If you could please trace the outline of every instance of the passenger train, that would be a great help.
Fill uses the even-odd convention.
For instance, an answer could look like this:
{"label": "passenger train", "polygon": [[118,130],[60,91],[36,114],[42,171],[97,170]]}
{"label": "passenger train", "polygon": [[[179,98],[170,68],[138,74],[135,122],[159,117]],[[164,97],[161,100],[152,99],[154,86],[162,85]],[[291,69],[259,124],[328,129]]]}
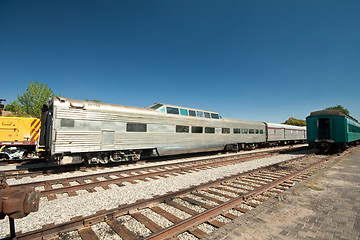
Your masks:
{"label": "passenger train", "polygon": [[54,97],[42,109],[40,140],[40,145],[44,148],[47,155],[60,164],[68,164],[77,163],[94,164],[132,160],[139,160],[141,156],[162,156],[188,153],[214,151],[229,150],[234,151],[272,145],[301,143],[306,141],[306,128],[280,124],[224,118],[217,112],[182,107],[158,103],[154,104],[147,108],[134,107],[70,99],[62,97]]}

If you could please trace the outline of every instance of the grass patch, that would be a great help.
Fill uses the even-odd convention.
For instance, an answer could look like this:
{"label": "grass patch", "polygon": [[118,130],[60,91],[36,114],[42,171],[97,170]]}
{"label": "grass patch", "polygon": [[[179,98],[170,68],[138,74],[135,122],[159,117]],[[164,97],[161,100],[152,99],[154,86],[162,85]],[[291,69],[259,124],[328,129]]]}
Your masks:
{"label": "grass patch", "polygon": [[307,184],[302,185],[307,188],[308,188],[318,191],[322,191],[326,189],[320,187]]}

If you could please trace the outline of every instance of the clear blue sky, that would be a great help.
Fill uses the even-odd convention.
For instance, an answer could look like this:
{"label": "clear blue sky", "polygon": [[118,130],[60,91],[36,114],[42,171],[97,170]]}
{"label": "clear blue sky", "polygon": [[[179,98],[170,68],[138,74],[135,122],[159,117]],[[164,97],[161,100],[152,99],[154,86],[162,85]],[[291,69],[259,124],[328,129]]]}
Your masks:
{"label": "clear blue sky", "polygon": [[339,104],[349,109],[352,116],[360,120],[360,0],[301,0],[265,1],[219,0],[144,1],[92,0],[0,0],[0,98],[6,98],[8,103],[14,100],[26,90],[29,80],[45,83],[57,94],[70,98],[81,99],[98,99],[103,102],[134,106],[145,107],[157,102],[216,111],[226,117],[261,121],[282,122],[291,117],[303,119],[312,111]]}

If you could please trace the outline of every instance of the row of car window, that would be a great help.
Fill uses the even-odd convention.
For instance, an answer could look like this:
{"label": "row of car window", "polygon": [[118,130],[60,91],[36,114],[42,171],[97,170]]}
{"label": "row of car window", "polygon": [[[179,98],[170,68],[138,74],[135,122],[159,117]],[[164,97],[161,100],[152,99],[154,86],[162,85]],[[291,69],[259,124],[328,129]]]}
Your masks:
{"label": "row of car window", "polygon": [[169,114],[179,115],[186,116],[202,118],[215,119],[221,119],[222,117],[217,113],[206,112],[197,110],[193,110],[184,108],[180,108],[167,106],[163,106],[162,104],[156,104],[150,108],[157,109],[159,110],[157,111],[165,112]]}
{"label": "row of car window", "polygon": [[[190,133],[190,129],[192,133],[205,133],[214,134],[215,132],[215,127],[190,126],[178,125],[176,125],[176,132],[181,133]],[[147,132],[147,124],[143,123],[127,123],[126,130],[128,132]],[[233,130],[233,134],[264,134],[264,133],[263,129],[246,129],[234,128]],[[221,128],[221,133],[225,134],[229,134],[231,133],[231,129],[229,128]]]}

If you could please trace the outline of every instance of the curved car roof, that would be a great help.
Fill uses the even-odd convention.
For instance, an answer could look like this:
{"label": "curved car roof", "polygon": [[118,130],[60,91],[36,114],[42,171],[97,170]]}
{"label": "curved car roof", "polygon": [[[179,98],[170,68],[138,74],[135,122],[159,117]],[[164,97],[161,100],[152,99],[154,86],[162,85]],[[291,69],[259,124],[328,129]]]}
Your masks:
{"label": "curved car roof", "polygon": [[311,112],[310,116],[307,117],[324,116],[344,116],[349,118],[357,122],[359,122],[356,119],[344,113],[339,110],[335,109],[330,109],[332,110],[323,110]]}

